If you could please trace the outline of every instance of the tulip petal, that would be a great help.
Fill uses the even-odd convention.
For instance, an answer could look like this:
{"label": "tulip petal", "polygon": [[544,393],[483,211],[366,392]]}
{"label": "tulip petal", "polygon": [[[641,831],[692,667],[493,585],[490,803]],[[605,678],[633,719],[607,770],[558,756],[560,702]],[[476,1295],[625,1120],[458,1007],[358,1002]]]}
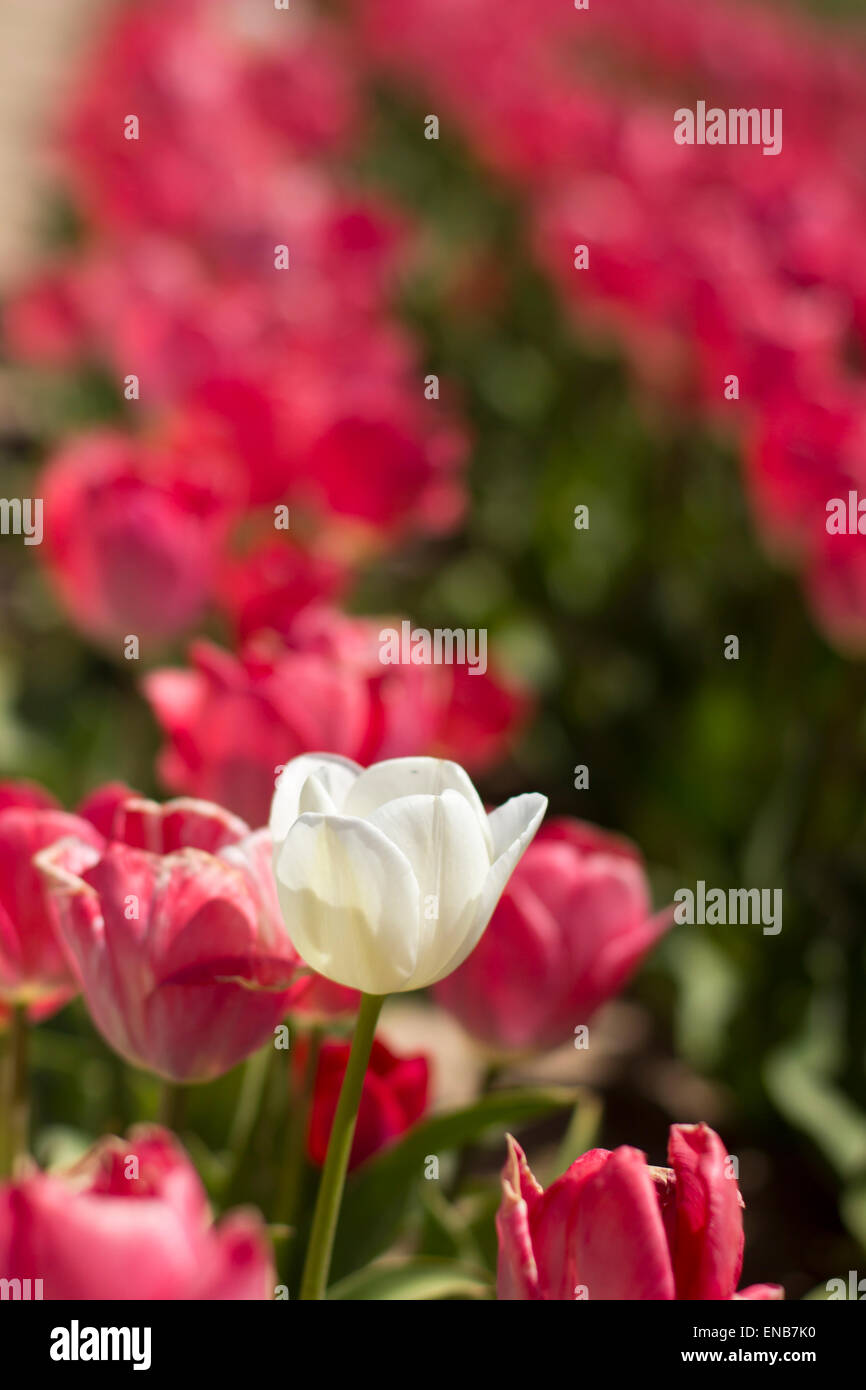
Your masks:
{"label": "tulip petal", "polygon": [[64,811],[14,808],[0,814],[0,995],[11,1001],[29,1002],[59,988],[73,987],[74,981],[65,952],[57,938],[53,909],[33,857],[62,839],[70,846],[69,853],[76,869],[88,862],[102,844],[102,837],[90,823]]}
{"label": "tulip petal", "polygon": [[487,818],[492,838],[494,862],[513,847],[516,841],[520,841],[520,855],[537,831],[548,804],[546,797],[538,793],[526,793],[510,799],[492,811]]}
{"label": "tulip petal", "polygon": [[497,1296],[499,1301],[516,1301],[537,1300],[541,1298],[537,1267],[533,1249],[529,1223],[529,1201],[536,1202],[542,1192],[530,1171],[521,1147],[508,1135],[508,1157],[502,1173],[502,1200],[496,1219],[499,1251],[497,1269]]}
{"label": "tulip petal", "polygon": [[277,782],[271,808],[269,824],[276,849],[280,846],[291,827],[301,814],[300,799],[303,787],[310,776],[315,776],[338,810],[342,808],[346,796],[362,769],[360,765],[345,757],[324,753],[311,753],[297,757],[287,764]]}
{"label": "tulip petal", "polygon": [[[601,1171],[611,1156],[609,1150],[593,1149],[580,1156],[547,1190],[528,1202],[533,1247],[540,1272],[542,1295],[547,1300],[572,1300],[582,1296],[577,1289],[580,1283],[586,1284],[585,1271],[578,1272],[577,1225],[583,1191],[589,1181]],[[526,1164],[522,1190],[526,1196],[526,1174],[531,1174]]]}
{"label": "tulip petal", "polygon": [[500,853],[490,868],[477,905],[476,914],[471,930],[462,939],[454,953],[427,983],[434,984],[456,969],[475,948],[489,922],[507,881],[538,828],[547,806],[547,798],[537,793],[529,793],[511,799],[489,816],[495,848],[513,831],[515,836]]}
{"label": "tulip petal", "polygon": [[368,824],[378,827],[403,853],[411,865],[419,888],[418,956],[415,970],[403,989],[419,988],[428,984],[462,947],[463,940],[475,921],[478,903],[489,872],[488,850],[477,817],[463,795],[447,788],[441,796],[411,795],[383,804],[370,816]]}
{"label": "tulip petal", "polygon": [[614,1151],[603,1166],[584,1186],[578,1210],[575,1247],[576,1281],[587,1287],[589,1300],[671,1300],[675,1298],[674,1276],[658,1198],[644,1155],[634,1148],[624,1146]]}
{"label": "tulip petal", "polygon": [[111,838],[133,847],[144,849],[157,854],[165,854],[191,846],[214,854],[224,845],[235,843],[251,833],[246,822],[216,804],[191,797],[176,798],[163,804],[133,794],[119,803],[114,816]]}
{"label": "tulip petal", "polygon": [[758,1284],[747,1287],[732,1295],[732,1300],[765,1301],[783,1300],[786,1292],[782,1286],[769,1284]]}
{"label": "tulip petal", "polygon": [[564,1024],[551,1009],[569,980],[562,975],[561,930],[537,897],[526,887],[519,867],[505,888],[489,924],[468,961],[437,984],[435,999],[454,1014],[473,1036],[495,1048],[520,1049],[531,1048],[548,1039],[555,1045],[573,1036],[574,1019]]}
{"label": "tulip petal", "polygon": [[276,856],[275,869],[281,906],[292,943],[307,964],[332,981],[373,994],[383,994],[404,990],[417,965],[421,895],[411,865],[400,849],[379,828],[355,818],[305,814],[293,824]]}
{"label": "tulip petal", "polygon": [[669,1142],[669,1162],[676,1175],[676,1223],[673,1250],[678,1299],[729,1299],[735,1291],[742,1266],[744,1241],[741,1198],[736,1180],[728,1172],[727,1152],[719,1136],[706,1124],[671,1126]]}
{"label": "tulip petal", "polygon": [[444,791],[451,790],[460,793],[471,807],[482,829],[490,860],[494,857],[492,840],[484,807],[468,774],[456,762],[427,757],[406,757],[387,760],[372,765],[361,773],[349,792],[343,807],[344,814],[369,819],[377,808],[390,801],[409,796],[441,796]]}
{"label": "tulip petal", "polygon": [[299,799],[298,814],[312,813],[329,814],[339,814],[340,808],[334,801],[323,783],[315,774],[311,774],[306,780],[301,790]]}

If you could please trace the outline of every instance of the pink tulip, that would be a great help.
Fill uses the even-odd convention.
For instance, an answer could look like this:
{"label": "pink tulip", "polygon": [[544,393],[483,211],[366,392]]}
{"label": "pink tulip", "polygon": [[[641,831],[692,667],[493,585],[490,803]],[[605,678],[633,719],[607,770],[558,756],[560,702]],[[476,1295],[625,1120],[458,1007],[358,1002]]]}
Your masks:
{"label": "pink tulip", "polygon": [[256,903],[266,940],[278,940],[288,968],[294,963],[296,975],[286,998],[287,1010],[317,1023],[357,1011],[359,993],[324,978],[309,970],[285,938],[283,915],[279,905],[272,865],[273,851],[270,832],[265,828],[252,833],[246,822],[215,804],[190,798],[178,798],[161,804],[144,798],[117,783],[100,788],[79,805],[79,814],[94,822],[108,839],[162,856],[186,848],[199,849],[226,861],[242,875]]}
{"label": "pink tulip", "polygon": [[191,624],[202,612],[216,578],[219,556],[233,512],[236,484],[233,472],[216,457],[210,458],[204,482],[199,482],[183,449],[153,450],[122,436],[106,432],[78,440],[51,463],[42,476],[39,489],[44,500],[46,559],[60,598],[80,628],[102,640],[119,639],[131,634],[143,639],[165,637]]}
{"label": "pink tulip", "polygon": [[648,885],[639,852],[625,842],[581,822],[562,819],[542,827],[507,884],[486,933],[465,963],[433,989],[437,1002],[454,1014],[472,1035],[494,1048],[509,1050],[551,1048],[572,1039],[576,1025],[585,1024],[598,1007],[621,989],[646,953],[672,922],[669,911],[652,916]]}
{"label": "pink tulip", "polygon": [[313,603],[337,598],[346,586],[347,576],[344,565],[328,557],[295,544],[270,539],[258,544],[240,558],[227,561],[220,580],[218,594],[220,603],[230,618],[238,638],[243,641],[262,631],[274,631],[287,637],[299,612]]}
{"label": "pink tulip", "polygon": [[392,665],[381,663],[379,635],[384,620],[349,617],[319,604],[304,608],[283,636],[272,630],[257,634],[234,656],[202,640],[190,648],[192,668],[156,670],[144,678],[144,691],[169,739],[159,763],[163,781],[174,791],[221,802],[257,825],[266,820],[278,770],[295,755],[326,749],[365,763],[422,752],[457,759],[474,770],[487,765],[507,747],[528,709],[528,698],[494,674],[470,675],[461,667]]}
{"label": "pink tulip", "polygon": [[119,807],[129,800],[140,799],[140,795],[126,784],[118,781],[104,784],[87,794],[77,807],[77,814],[94,825],[106,839],[113,838],[113,827],[116,813]]}
{"label": "pink tulip", "polygon": [[[22,804],[0,811],[0,1003],[29,1005],[40,1017],[63,1004],[78,991],[77,981],[59,935],[54,904],[33,862],[34,855],[64,837],[71,837],[70,867],[82,867],[103,845],[102,837],[88,821],[58,809]],[[35,796],[34,788],[18,784],[20,797]],[[4,784],[7,798],[13,784]]]}
{"label": "pink tulip", "polygon": [[190,670],[158,670],[145,677],[144,691],[170,740],[160,760],[160,772],[167,787],[228,805],[251,822],[261,825],[267,818],[278,769],[296,755],[322,747],[352,757],[358,750],[368,721],[369,701],[363,684],[342,669],[318,654],[285,650],[277,641],[248,644],[237,657],[201,640],[192,645]]}
{"label": "pink tulip", "polygon": [[8,780],[0,783],[0,812],[13,808],[46,809],[59,809],[59,804],[56,798],[38,783],[28,780]]}
{"label": "pink tulip", "polygon": [[109,1138],[102,1141],[65,1177],[34,1172],[0,1187],[0,1278],[42,1281],[42,1298],[53,1300],[264,1300],[272,1297],[275,1277],[272,1254],[258,1213],[237,1210],[213,1225],[202,1184],[188,1157],[171,1135],[155,1126],[133,1131],[128,1139]]}
{"label": "pink tulip", "polygon": [[102,850],[76,839],[62,841],[37,856],[36,862],[56,906],[59,930],[78,970],[91,1017],[108,1042],[130,1062],[177,1081],[202,1081],[222,1074],[262,1045],[285,1013],[294,995],[290,987],[299,963],[276,908],[266,831],[252,835],[244,822],[215,806],[181,800],[161,806],[136,797],[116,809],[111,842]]}
{"label": "pink tulip", "polygon": [[520,1146],[509,1136],[509,1153],[502,1177],[502,1201],[497,1218],[499,1247],[498,1295],[501,1300],[767,1300],[785,1297],[777,1285],[757,1285],[735,1292],[744,1259],[743,1202],[720,1137],[705,1124],[671,1126],[668,1150],[670,1169],[649,1167],[644,1154],[626,1145],[611,1151],[596,1149],[582,1155],[545,1192],[535,1180]]}

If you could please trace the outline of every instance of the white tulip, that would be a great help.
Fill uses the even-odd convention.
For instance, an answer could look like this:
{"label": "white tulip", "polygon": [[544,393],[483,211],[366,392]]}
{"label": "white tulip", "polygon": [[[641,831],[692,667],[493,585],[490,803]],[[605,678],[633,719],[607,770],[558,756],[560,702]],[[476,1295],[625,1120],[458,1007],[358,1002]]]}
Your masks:
{"label": "white tulip", "polygon": [[374,764],[365,769],[341,756],[311,754],[288,763],[277,784],[271,814],[275,873],[281,909],[294,947],[309,966],[330,980],[377,996],[431,985],[457,968],[477,945],[508,879],[541,822],[548,801],[538,793],[514,797],[488,816],[468,775],[457,763],[429,758],[401,758]]}

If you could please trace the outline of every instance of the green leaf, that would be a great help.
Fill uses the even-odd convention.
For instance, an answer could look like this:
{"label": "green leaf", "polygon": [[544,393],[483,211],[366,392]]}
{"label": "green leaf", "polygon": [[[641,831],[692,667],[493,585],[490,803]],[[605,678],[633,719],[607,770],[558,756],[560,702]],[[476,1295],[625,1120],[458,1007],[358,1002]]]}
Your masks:
{"label": "green leaf", "polygon": [[866,1166],[866,1116],[835,1083],[834,1072],[839,1045],[838,1026],[832,998],[815,995],[812,1000],[806,1029],[796,1041],[772,1054],[765,1063],[764,1076],[767,1090],[779,1110],[787,1120],[808,1135],[843,1179],[857,1179]]}
{"label": "green leaf", "polygon": [[564,1172],[576,1158],[595,1147],[601,1125],[604,1106],[601,1097],[589,1088],[580,1088],[577,1101],[570,1120],[568,1128],[561,1142],[556,1160],[555,1170],[551,1175],[551,1180]]}
{"label": "green leaf", "polygon": [[424,1169],[428,1156],[440,1157],[480,1138],[485,1132],[495,1128],[503,1135],[508,1128],[514,1128],[575,1106],[575,1090],[563,1086],[492,1092],[468,1108],[433,1117],[412,1128],[399,1142],[368,1161],[348,1182],[339,1223],[333,1263],[334,1272],[344,1275],[371,1261],[385,1249],[397,1235],[409,1204],[425,1182]]}
{"label": "green leaf", "polygon": [[847,1228],[866,1250],[866,1178],[862,1178],[850,1184],[843,1190],[840,1200],[840,1212]]}
{"label": "green leaf", "polygon": [[374,1300],[425,1301],[452,1298],[472,1299],[487,1296],[492,1290],[492,1280],[485,1270],[448,1260],[425,1257],[400,1260],[382,1260],[345,1278],[329,1290],[328,1300]]}

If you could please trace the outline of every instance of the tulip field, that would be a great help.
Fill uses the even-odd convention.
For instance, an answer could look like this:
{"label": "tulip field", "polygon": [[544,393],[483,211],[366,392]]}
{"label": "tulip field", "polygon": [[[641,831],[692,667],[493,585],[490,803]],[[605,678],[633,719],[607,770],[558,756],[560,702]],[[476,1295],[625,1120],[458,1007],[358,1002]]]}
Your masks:
{"label": "tulip field", "polygon": [[[50,1361],[124,1360],[160,1371],[158,1304],[203,1303],[572,1301],[582,1330],[618,1301],[704,1304],[668,1326],[672,1363],[710,1341],[727,1360],[821,1360],[805,1340],[829,1329],[823,1303],[866,1299],[866,636],[866,22],[854,5],[775,0],[67,0],[63,41],[49,45],[33,14],[16,19],[41,91],[0,100],[0,154],[17,143],[32,217],[16,253],[0,263],[0,1302],[53,1304]],[[290,1308],[231,1336],[281,1338],[304,1314]]]}

